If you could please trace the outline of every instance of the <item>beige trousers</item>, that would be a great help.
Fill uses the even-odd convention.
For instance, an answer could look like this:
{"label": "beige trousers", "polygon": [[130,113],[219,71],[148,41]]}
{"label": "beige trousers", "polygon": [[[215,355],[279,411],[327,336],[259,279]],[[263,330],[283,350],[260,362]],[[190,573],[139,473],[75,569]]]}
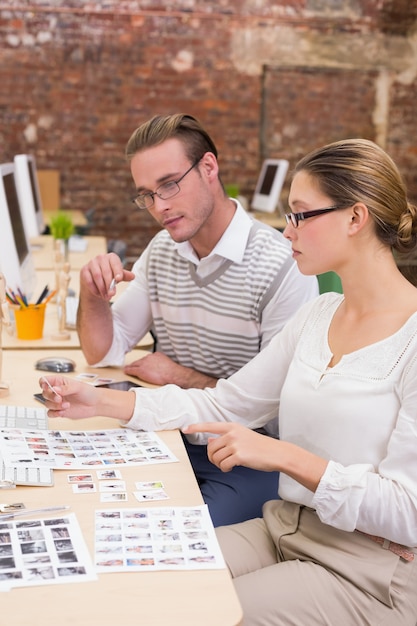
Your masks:
{"label": "beige trousers", "polygon": [[244,613],[244,626],[417,626],[417,549],[414,561],[406,561],[360,533],[341,531],[323,524],[313,510],[290,503],[278,500],[265,503],[262,518],[216,529],[221,548],[231,573]]}

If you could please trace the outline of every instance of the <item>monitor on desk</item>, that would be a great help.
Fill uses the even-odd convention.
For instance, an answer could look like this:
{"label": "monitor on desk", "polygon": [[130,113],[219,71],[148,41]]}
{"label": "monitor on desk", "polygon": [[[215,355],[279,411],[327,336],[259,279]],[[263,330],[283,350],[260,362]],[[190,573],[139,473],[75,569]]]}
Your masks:
{"label": "monitor on desk", "polygon": [[289,162],[283,159],[266,159],[263,163],[255,189],[251,205],[251,210],[258,211],[273,212],[277,209],[282,188],[288,170]]}
{"label": "monitor on desk", "polygon": [[35,270],[28,239],[24,227],[23,216],[15,181],[15,168],[14,163],[0,164],[0,271],[4,274],[8,288],[15,290],[19,287],[28,297],[32,295],[36,280]]}
{"label": "monitor on desk", "polygon": [[40,236],[45,229],[45,224],[43,212],[42,201],[37,174],[36,161],[34,155],[24,154],[19,154],[14,157],[15,173],[16,184],[23,215],[25,230],[28,238]]}

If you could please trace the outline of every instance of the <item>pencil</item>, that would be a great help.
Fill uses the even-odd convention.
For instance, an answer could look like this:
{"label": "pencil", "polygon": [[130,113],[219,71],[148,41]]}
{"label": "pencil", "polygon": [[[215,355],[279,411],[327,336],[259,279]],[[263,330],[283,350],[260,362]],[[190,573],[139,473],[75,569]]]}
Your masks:
{"label": "pencil", "polygon": [[44,301],[45,306],[53,297],[57,292],[57,290],[53,290],[47,297]]}
{"label": "pencil", "polygon": [[26,297],[24,293],[23,293],[19,287],[17,289],[19,295],[25,306],[28,306],[28,302]]}
{"label": "pencil", "polygon": [[18,303],[19,305],[20,303],[21,308],[28,308],[28,306],[23,300],[20,296],[15,296]]}

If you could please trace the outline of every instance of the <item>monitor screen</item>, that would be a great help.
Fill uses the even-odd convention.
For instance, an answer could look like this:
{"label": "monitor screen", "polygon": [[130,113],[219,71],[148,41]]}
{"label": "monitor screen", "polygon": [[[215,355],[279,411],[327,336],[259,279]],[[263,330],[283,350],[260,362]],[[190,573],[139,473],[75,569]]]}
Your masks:
{"label": "monitor screen", "polygon": [[289,162],[283,159],[265,159],[260,172],[251,204],[251,208],[256,211],[274,212],[279,205],[279,199],[284,181],[288,170]]}
{"label": "monitor screen", "polygon": [[16,188],[14,176],[12,172],[4,175],[3,180],[8,208],[10,217],[15,244],[20,264],[22,264],[29,253],[29,246],[26,238],[23,221]]}
{"label": "monitor screen", "polygon": [[45,226],[42,203],[35,159],[34,155],[22,154],[14,156],[15,174],[16,184],[20,203],[22,208],[23,220],[27,238],[38,236],[44,232]]}
{"label": "monitor screen", "polygon": [[4,274],[8,288],[15,290],[19,288],[30,298],[35,287],[36,277],[32,256],[27,236],[25,231],[21,206],[14,177],[15,169],[13,163],[0,164],[0,271]]}
{"label": "monitor screen", "polygon": [[40,200],[38,188],[36,177],[35,164],[33,159],[28,159],[29,172],[30,182],[34,203],[35,213],[39,213],[41,210],[40,204]]}

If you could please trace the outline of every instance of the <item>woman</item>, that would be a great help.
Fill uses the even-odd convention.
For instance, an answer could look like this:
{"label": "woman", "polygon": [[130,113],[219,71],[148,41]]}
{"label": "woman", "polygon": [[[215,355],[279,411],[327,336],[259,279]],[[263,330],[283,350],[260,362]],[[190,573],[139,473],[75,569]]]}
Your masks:
{"label": "woman", "polygon": [[[354,139],[332,143],[307,155],[295,168],[289,198],[291,209],[284,234],[291,242],[294,256],[302,273],[314,275],[333,270],[341,277],[344,294],[326,293],[303,307],[261,353],[228,380],[221,380],[213,390],[182,390],[173,386],[124,394],[94,388],[60,377],[49,377],[58,397],[43,386],[51,416],[83,417],[95,414],[116,416],[134,428],[181,428],[188,436],[209,437],[209,459],[225,472],[237,464],[280,473],[279,499],[265,504],[262,518],[218,529],[219,540],[243,607],[245,625],[300,625],[416,625],[417,613],[417,289],[403,277],[397,267],[392,251],[404,252],[417,248],[417,209],[407,202],[405,187],[394,163],[383,150],[368,140]],[[279,404],[279,441],[254,431],[270,419]]]}

